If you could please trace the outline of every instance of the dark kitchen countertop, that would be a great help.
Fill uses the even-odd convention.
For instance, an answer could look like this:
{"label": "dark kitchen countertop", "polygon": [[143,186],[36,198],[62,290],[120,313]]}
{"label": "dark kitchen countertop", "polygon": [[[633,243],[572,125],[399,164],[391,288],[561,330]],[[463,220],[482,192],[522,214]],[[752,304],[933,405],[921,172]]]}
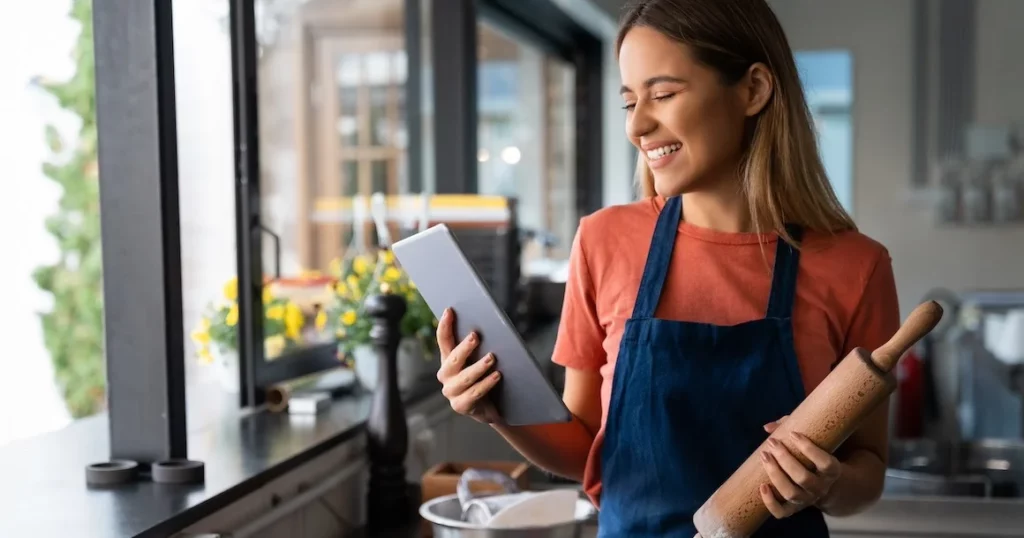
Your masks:
{"label": "dark kitchen countertop", "polygon": [[[4,487],[0,491],[0,537],[64,538],[71,536],[94,538],[164,537],[179,531],[237,501],[267,483],[362,433],[369,410],[371,393],[362,389],[337,398],[328,410],[318,415],[316,421],[293,421],[288,414],[238,409],[189,431],[189,457],[205,463],[205,483],[198,485],[176,485],[141,482],[109,489],[89,488],[85,481],[85,466],[109,459],[108,421],[105,414],[79,420],[63,429],[0,447],[0,473]],[[523,338],[540,363],[548,370],[558,320],[536,326]],[[402,396],[407,410],[438,392],[438,384],[431,374]]]}
{"label": "dark kitchen countertop", "polygon": [[[89,488],[85,482],[85,466],[109,458],[108,426],[106,414],[80,420],[66,428],[0,448],[0,471],[4,486],[0,491],[0,536],[42,538],[76,536],[92,538],[161,537],[173,534],[251,493],[259,487],[361,433],[369,411],[370,392],[361,390],[338,399],[314,421],[290,421],[288,413],[250,412],[240,411],[189,434],[189,458],[205,462],[206,481],[199,485],[176,485],[141,482],[109,489]],[[436,381],[427,380],[404,396],[408,407],[437,392]]]}

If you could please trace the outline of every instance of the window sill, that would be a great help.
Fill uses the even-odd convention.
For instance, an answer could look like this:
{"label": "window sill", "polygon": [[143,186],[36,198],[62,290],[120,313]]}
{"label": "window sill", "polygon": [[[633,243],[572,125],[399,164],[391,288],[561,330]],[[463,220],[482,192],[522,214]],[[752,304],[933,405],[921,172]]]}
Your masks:
{"label": "window sill", "polygon": [[[99,538],[167,536],[217,512],[276,478],[362,433],[369,412],[370,392],[361,391],[338,399],[314,421],[294,420],[286,413],[237,411],[189,434],[189,458],[205,462],[206,483],[196,485],[168,485],[144,481],[109,489],[93,489],[85,485],[85,465],[109,459],[108,422],[105,414],[81,420],[62,430],[9,445],[0,450],[2,476],[5,487],[0,490],[0,505],[4,506],[4,517],[0,519],[0,536],[65,537],[68,533]],[[404,395],[405,404],[411,407],[437,391],[436,381],[429,379]]]}

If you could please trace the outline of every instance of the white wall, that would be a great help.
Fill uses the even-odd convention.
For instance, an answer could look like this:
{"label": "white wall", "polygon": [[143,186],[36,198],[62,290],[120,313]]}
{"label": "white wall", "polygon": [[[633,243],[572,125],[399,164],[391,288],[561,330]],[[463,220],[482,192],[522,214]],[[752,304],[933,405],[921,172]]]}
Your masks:
{"label": "white wall", "polygon": [[[928,207],[909,203],[912,148],[912,17],[910,0],[861,0],[854,2],[831,0],[771,0],[772,5],[782,22],[794,49],[849,48],[854,56],[854,215],[863,232],[886,244],[893,256],[902,312],[907,314],[930,288],[939,287],[954,289],[1024,287],[1024,226],[1013,228],[938,228]],[[981,0],[979,4],[978,91],[978,120],[999,123],[1011,117],[1024,118],[1024,105],[1019,97],[1024,86],[1024,69],[1011,51],[1022,49],[1024,40],[1015,48],[1008,42],[1021,34],[1010,31],[1012,25],[1024,19],[1024,3],[1016,0]]]}
{"label": "white wall", "polygon": [[1024,0],[979,0],[977,25],[980,30],[977,34],[977,45],[975,97],[975,120],[983,124],[1003,124],[1008,120],[1024,123],[1024,64],[1019,56],[1024,49]]}

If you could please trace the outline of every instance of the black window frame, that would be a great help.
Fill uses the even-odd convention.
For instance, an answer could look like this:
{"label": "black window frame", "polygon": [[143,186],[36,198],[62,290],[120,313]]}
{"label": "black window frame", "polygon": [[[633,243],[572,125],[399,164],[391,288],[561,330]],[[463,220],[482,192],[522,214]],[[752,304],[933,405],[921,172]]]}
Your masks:
{"label": "black window frame", "polygon": [[187,437],[181,259],[179,194],[172,10],[170,2],[140,2],[136,0],[93,0],[94,50],[104,309],[104,329],[110,449],[111,458],[138,461],[144,465],[157,461],[187,457]]}

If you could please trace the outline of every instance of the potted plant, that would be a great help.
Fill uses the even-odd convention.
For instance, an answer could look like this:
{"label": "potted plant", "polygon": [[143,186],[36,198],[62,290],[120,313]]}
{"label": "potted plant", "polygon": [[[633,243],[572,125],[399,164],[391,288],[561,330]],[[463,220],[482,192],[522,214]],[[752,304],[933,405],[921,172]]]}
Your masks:
{"label": "potted plant", "polygon": [[[238,360],[239,360],[237,327],[239,314],[237,278],[233,278],[224,285],[222,298],[209,306],[206,314],[200,318],[198,327],[192,332],[191,336],[196,345],[199,359],[203,364],[215,364],[218,370],[218,378],[226,390],[236,393],[239,389]],[[262,299],[263,311],[264,353],[266,360],[273,360],[302,345],[303,341],[303,329],[306,325],[306,317],[294,301],[274,295],[270,287],[265,285]],[[326,314],[316,321],[326,326]]]}
{"label": "potted plant", "polygon": [[437,321],[415,286],[397,264],[391,251],[382,248],[375,255],[363,254],[353,256],[346,260],[334,260],[330,269],[335,279],[333,290],[334,297],[327,309],[328,324],[333,329],[338,340],[338,354],[351,363],[361,384],[369,389],[377,384],[377,359],[370,337],[373,319],[364,312],[363,305],[368,295],[375,293],[388,293],[401,295],[406,301],[406,312],[400,323],[401,339],[398,354],[398,372],[400,388],[407,388],[429,369],[430,362],[437,356],[436,335]]}

